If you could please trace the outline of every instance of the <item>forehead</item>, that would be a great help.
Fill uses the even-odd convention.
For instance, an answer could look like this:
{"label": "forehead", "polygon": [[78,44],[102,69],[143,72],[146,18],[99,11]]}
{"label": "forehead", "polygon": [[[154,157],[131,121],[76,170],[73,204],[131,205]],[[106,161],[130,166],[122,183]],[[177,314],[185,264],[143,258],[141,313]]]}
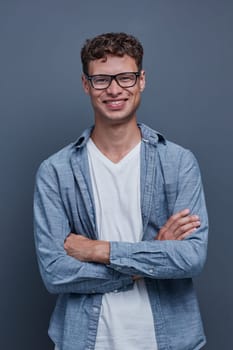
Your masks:
{"label": "forehead", "polygon": [[88,67],[88,71],[89,75],[104,74],[111,74],[111,75],[120,73],[125,72],[136,72],[138,69],[135,59],[127,55],[122,56],[122,57],[110,55],[109,55],[104,58],[99,59],[91,61],[90,62]]}

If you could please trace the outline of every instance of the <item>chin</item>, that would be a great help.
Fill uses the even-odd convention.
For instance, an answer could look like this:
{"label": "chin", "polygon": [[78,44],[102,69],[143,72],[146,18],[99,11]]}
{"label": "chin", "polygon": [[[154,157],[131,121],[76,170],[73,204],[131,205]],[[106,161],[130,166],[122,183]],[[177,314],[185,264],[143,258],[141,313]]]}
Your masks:
{"label": "chin", "polygon": [[122,116],[112,116],[107,118],[110,124],[117,125],[123,124],[127,123],[135,118],[135,116],[131,115],[124,116],[120,115]]}

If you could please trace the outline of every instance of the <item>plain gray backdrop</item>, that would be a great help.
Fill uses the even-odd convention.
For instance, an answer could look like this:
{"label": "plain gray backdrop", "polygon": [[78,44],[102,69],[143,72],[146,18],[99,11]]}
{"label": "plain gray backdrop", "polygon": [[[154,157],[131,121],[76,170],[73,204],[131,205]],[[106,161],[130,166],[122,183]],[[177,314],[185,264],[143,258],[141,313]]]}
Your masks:
{"label": "plain gray backdrop", "polygon": [[208,342],[204,350],[223,350],[233,349],[232,333],[233,329],[233,311],[232,248],[233,244],[232,221],[232,183],[233,175],[232,156],[233,46],[233,2],[225,0],[120,0],[116,1],[40,0],[0,0],[0,114],[1,122],[0,131],[1,173],[0,186],[1,224],[0,265],[0,350],[52,350],[53,346],[47,335],[48,322],[56,297],[49,295],[43,285],[38,271],[34,248],[32,221],[32,202],[35,172],[42,160],[78,137],[82,130],[93,122],[91,109],[88,98],[81,89],[81,67],[79,53],[85,39],[107,31],[126,31],[138,37],[144,46],[145,52],[144,66],[147,76],[147,84],[138,116],[139,120],[162,132],[169,139],[191,149],[198,159],[202,171],[210,222],[210,234],[208,260],[203,272],[195,282]]}

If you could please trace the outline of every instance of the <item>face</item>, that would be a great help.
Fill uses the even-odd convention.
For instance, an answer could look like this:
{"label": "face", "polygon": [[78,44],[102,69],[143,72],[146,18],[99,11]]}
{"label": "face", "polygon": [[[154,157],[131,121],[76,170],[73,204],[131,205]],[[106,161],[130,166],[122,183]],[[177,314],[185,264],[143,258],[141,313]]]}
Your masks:
{"label": "face", "polygon": [[[136,118],[136,111],[140,103],[140,97],[145,85],[145,74],[143,70],[138,78],[135,86],[128,88],[121,88],[113,78],[110,86],[103,90],[95,90],[85,76],[82,77],[83,87],[85,91],[90,97],[95,116],[95,122],[98,123],[99,121],[113,124],[125,122],[134,118]],[[107,56],[107,60],[100,59],[89,62],[88,73],[90,75],[105,74],[113,75],[125,72],[137,72],[138,68],[134,59],[127,55],[122,56],[124,57],[112,56]]]}

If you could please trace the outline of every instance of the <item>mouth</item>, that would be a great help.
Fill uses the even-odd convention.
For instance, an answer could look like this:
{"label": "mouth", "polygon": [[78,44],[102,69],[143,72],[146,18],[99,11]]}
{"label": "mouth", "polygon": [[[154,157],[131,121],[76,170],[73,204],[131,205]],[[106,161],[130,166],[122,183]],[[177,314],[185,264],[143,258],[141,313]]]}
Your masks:
{"label": "mouth", "polygon": [[122,109],[124,106],[127,100],[128,99],[123,99],[113,100],[107,99],[109,100],[104,100],[103,103],[110,109],[114,109],[114,110],[118,109]]}

